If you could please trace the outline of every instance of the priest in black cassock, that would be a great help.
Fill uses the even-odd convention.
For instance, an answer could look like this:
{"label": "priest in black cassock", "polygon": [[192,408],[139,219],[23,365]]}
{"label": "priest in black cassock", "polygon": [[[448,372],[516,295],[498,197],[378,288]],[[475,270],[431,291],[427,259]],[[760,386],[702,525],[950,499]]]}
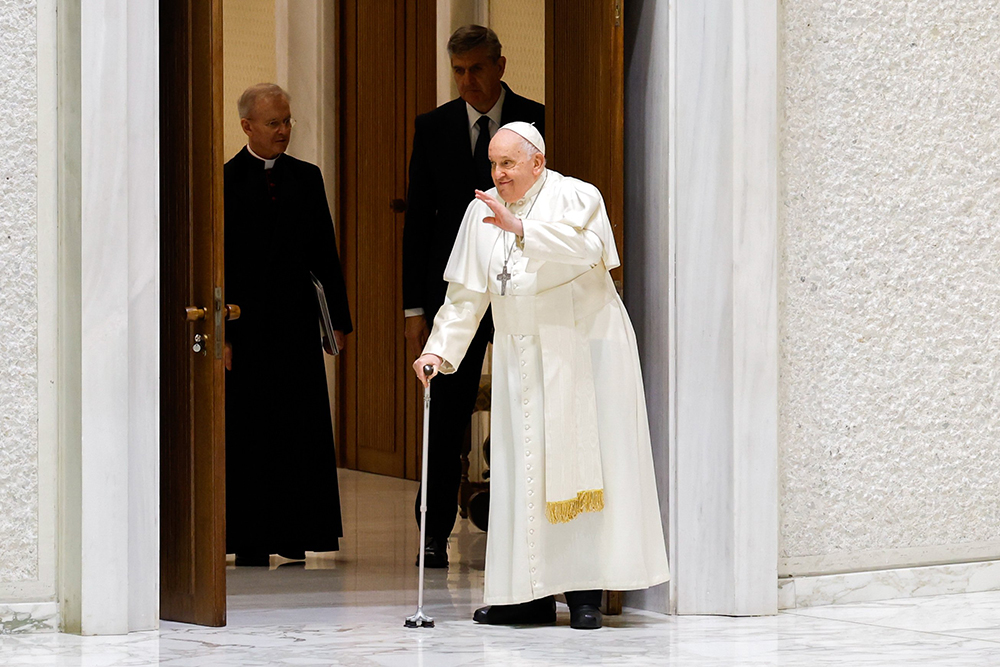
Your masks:
{"label": "priest in black cassock", "polygon": [[336,551],[342,532],[336,461],[323,349],[333,347],[321,337],[319,303],[310,272],[323,284],[337,344],[342,347],[352,325],[328,202],[319,168],[285,154],[293,125],[287,93],[273,83],[248,87],[239,100],[239,114],[249,144],[225,164],[225,280],[227,301],[241,306],[241,317],[226,326],[226,418],[227,552],[236,554],[236,565],[268,565],[271,553],[295,560],[305,558],[305,551]]}

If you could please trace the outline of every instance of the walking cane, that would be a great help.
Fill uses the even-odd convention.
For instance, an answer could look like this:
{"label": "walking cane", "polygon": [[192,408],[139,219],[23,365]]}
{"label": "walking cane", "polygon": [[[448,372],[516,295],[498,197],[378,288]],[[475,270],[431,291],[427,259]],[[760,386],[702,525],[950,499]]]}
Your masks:
{"label": "walking cane", "polygon": [[[404,626],[408,628],[416,628],[421,627],[434,628],[434,619],[423,613],[425,558],[425,545],[427,498],[428,458],[430,406],[431,397],[430,388],[430,379],[424,392],[424,410],[423,435],[421,497],[420,512],[420,537],[419,570],[418,605],[416,613],[405,620]],[[434,371],[434,367],[428,364],[423,367],[424,376],[429,378]]]}

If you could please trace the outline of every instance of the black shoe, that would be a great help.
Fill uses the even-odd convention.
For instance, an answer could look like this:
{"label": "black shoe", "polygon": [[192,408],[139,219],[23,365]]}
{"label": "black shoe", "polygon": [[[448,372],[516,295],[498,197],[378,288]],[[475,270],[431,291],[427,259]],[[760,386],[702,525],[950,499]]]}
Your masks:
{"label": "black shoe", "polygon": [[509,605],[494,605],[481,608],[475,611],[473,619],[476,623],[495,625],[539,625],[556,623],[556,610],[554,597],[549,596],[539,599],[524,603]]}
{"label": "black shoe", "polygon": [[602,614],[597,606],[586,604],[570,608],[570,626],[575,629],[598,629],[602,627]]}
{"label": "black shoe", "polygon": [[289,551],[285,552],[279,552],[278,555],[285,559],[292,560],[305,560],[306,556],[304,551]]}
{"label": "black shoe", "polygon": [[[424,564],[426,568],[447,568],[449,565],[447,550],[447,538],[440,538],[428,537],[425,542],[424,555]],[[415,564],[419,567],[419,556]]]}
{"label": "black shoe", "polygon": [[236,553],[235,565],[239,567],[247,566],[266,567],[270,566],[270,555],[265,553],[250,552],[248,553]]}

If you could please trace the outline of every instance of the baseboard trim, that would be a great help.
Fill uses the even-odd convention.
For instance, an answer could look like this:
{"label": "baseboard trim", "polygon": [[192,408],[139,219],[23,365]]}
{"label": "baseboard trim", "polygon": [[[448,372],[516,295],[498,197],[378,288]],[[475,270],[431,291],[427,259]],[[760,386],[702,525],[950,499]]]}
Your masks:
{"label": "baseboard trim", "polygon": [[56,601],[44,602],[0,603],[0,635],[53,632],[58,632],[60,627],[59,606]]}
{"label": "baseboard trim", "polygon": [[901,568],[860,572],[779,578],[778,583],[778,608],[785,609],[950,594],[1000,590],[1000,560]]}

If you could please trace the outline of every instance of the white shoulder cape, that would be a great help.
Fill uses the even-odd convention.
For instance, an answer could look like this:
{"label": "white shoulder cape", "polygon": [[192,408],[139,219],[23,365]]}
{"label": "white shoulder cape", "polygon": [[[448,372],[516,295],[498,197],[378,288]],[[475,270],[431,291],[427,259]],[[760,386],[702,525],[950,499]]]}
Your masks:
{"label": "white shoulder cape", "polygon": [[[600,192],[594,185],[547,169],[547,179],[537,195],[537,200],[531,209],[529,219],[564,224],[596,234],[604,244],[603,261],[608,270],[618,267],[620,263],[609,218]],[[470,290],[485,294],[488,287],[488,268],[494,245],[499,241],[501,233],[498,228],[482,221],[492,214],[488,206],[474,198],[467,208],[444,274],[444,280],[462,285]],[[492,197],[500,199],[495,187],[487,191]]]}

